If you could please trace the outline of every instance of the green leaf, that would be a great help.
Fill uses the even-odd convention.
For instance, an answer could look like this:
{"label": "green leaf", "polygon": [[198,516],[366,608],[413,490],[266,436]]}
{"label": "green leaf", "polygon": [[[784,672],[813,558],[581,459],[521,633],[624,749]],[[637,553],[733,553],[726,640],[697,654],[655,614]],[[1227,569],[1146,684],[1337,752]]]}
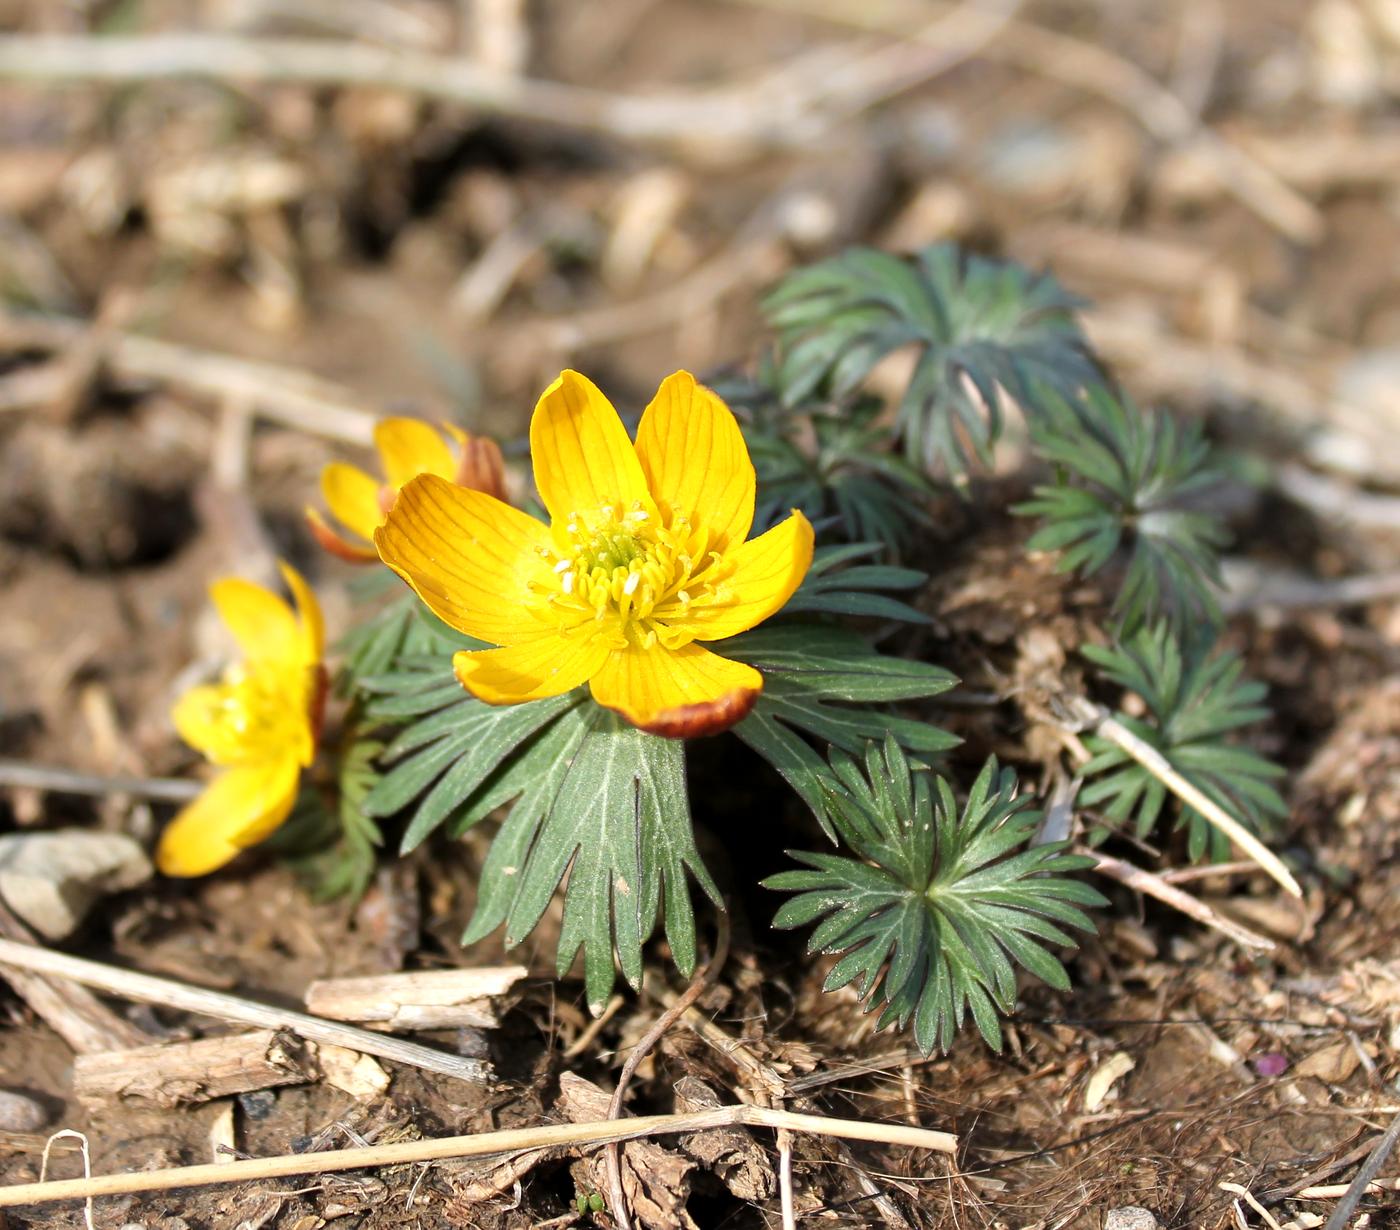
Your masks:
{"label": "green leaf", "polygon": [[335,646],[343,661],[335,681],[337,695],[348,696],[357,688],[359,677],[378,675],[388,670],[400,652],[414,617],[415,597],[411,592],[400,595],[366,620],[353,626]]}
{"label": "green leaf", "polygon": [[1064,853],[1066,843],[1030,845],[1039,817],[1016,792],[1015,776],[989,759],[960,810],[948,782],[911,763],[892,736],[866,748],[863,766],[841,752],[833,753],[825,800],[830,822],[859,858],[822,853],[792,853],[803,868],[770,877],[765,886],[798,894],[779,908],[774,925],[785,929],[816,923],[807,951],[840,955],[825,983],[827,991],[854,984],[869,1011],[879,1009],[877,1027],[913,1025],[916,1043],[925,1054],[948,1049],[969,1012],[988,1045],[1001,1048],[999,1016],[1015,1009],[1017,964],[1054,986],[1068,988],[1068,977],[1049,945],[1074,945],[1073,931],[1094,932],[1086,909],[1107,904],[1097,891],[1066,874],[1092,866],[1093,859]]}
{"label": "green leaf", "polygon": [[718,651],[756,667],[764,677],[764,690],[750,715],[734,727],[734,733],[775,767],[826,826],[823,784],[830,774],[826,762],[802,735],[854,753],[869,740],[890,733],[907,751],[930,756],[956,746],[961,740],[934,725],[895,713],[888,707],[895,702],[920,700],[941,694],[956,685],[956,678],[947,671],[927,663],[881,654],[851,631],[819,625],[777,623],[764,626],[722,643]]}
{"label": "green leaf", "polygon": [[[1160,621],[1109,647],[1084,646],[1081,651],[1113,683],[1141,698],[1148,712],[1143,718],[1117,713],[1117,721],[1160,752],[1179,773],[1253,832],[1266,832],[1287,814],[1287,806],[1271,783],[1284,771],[1254,751],[1227,741],[1227,735],[1266,716],[1261,685],[1242,678],[1243,663],[1232,653],[1211,654],[1211,643],[1199,637],[1183,646],[1167,621]],[[1093,757],[1082,769],[1086,782],[1078,797],[1084,807],[1100,807],[1109,821],[1132,822],[1139,837],[1146,837],[1157,825],[1168,799],[1164,788],[1148,771],[1103,737],[1092,734],[1084,740]],[[1173,803],[1177,829],[1186,828],[1189,858],[1220,861],[1229,857],[1229,840],[1192,807]],[[1109,830],[1101,827],[1090,833],[1090,841],[1103,841]]]}
{"label": "green leaf", "polygon": [[882,359],[899,348],[915,348],[915,368],[897,411],[907,456],[927,469],[940,465],[957,475],[975,460],[985,463],[1000,433],[1007,395],[1034,418],[1041,387],[1069,394],[1100,379],[1072,313],[1078,302],[1047,275],[1034,276],[1014,265],[963,254],[952,245],[934,245],[907,261],[872,249],[856,248],[787,276],[764,302],[764,313],[781,338],[782,358],[775,380],[784,404],[793,407],[823,393],[838,401],[850,398]]}
{"label": "green leaf", "polygon": [[778,386],[779,370],[766,358],[754,380],[720,380],[714,387],[740,419],[758,481],[754,526],[758,533],[782,520],[795,508],[805,513],[823,537],[848,542],[878,542],[894,555],[909,546],[916,535],[931,524],[927,506],[934,489],[920,470],[891,452],[892,436],[878,399],[862,397],[848,406],[825,402],[785,403]]}
{"label": "green leaf", "polygon": [[462,942],[475,942],[505,922],[507,944],[519,944],[531,933],[567,872],[563,923],[556,962],[561,976],[583,948],[587,999],[595,1012],[601,1010],[614,982],[614,952],[630,985],[640,987],[643,947],[660,916],[676,963],[684,975],[694,972],[697,944],[687,876],[692,875],[717,905],[720,896],[695,847],[684,774],[684,742],[648,735],[590,702],[570,708],[469,801],[458,824],[465,828],[512,798],[515,802],[493,843],[481,876],[482,896]]}
{"label": "green leaf", "polygon": [[385,816],[397,812],[414,799],[419,800],[401,843],[401,854],[413,850],[455,810],[461,807],[508,756],[561,714],[583,702],[584,694],[579,690],[560,696],[508,706],[492,706],[473,697],[463,697],[463,690],[454,680],[450,694],[431,688],[425,697],[442,700],[418,722],[401,733],[386,753],[386,761],[402,756],[384,775],[364,802],[370,815]]}
{"label": "green leaf", "polygon": [[1098,386],[1074,402],[1044,389],[1031,435],[1040,453],[1056,467],[1055,482],[1035,488],[1034,499],[1015,508],[1016,513],[1041,517],[1044,523],[1028,544],[1031,550],[1060,550],[1059,570],[1091,575],[1118,559],[1123,567],[1113,610],[1121,632],[1128,635],[1144,623],[1164,616],[1178,628],[1221,619],[1214,591],[1220,582],[1218,552],[1226,533],[1215,517],[1190,507],[1190,499],[1218,476],[1210,463],[1209,449],[1196,424],[1180,426],[1166,413],[1146,414],[1129,401]]}
{"label": "green leaf", "polygon": [[889,595],[920,588],[928,579],[928,574],[918,570],[878,564],[858,564],[854,562],[879,554],[884,549],[880,543],[856,543],[847,545],[818,547],[802,584],[783,607],[784,616],[795,614],[824,614],[897,620],[909,623],[928,624],[930,620],[923,612]]}

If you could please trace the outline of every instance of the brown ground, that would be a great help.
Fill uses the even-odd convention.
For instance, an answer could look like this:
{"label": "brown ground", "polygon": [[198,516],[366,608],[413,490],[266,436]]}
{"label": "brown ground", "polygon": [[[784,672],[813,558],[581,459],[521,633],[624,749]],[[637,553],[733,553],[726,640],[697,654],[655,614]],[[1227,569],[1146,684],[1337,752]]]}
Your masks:
{"label": "brown ground", "polygon": [[[213,651],[203,587],[222,571],[265,574],[279,552],[313,572],[333,625],[345,626],[344,569],[315,556],[299,516],[321,465],[344,446],[273,421],[248,428],[247,401],[124,376],[107,330],[140,331],[201,350],[265,360],[333,380],[360,406],[444,415],[509,436],[560,365],[578,364],[634,408],[666,371],[753,357],[756,292],[785,268],[859,240],[903,249],[947,237],[1054,270],[1095,302],[1090,332],[1133,392],[1199,415],[1253,467],[1330,479],[1326,491],[1252,490],[1229,511],[1240,558],[1325,580],[1400,566],[1400,411],[1397,103],[1400,18],[1391,0],[1185,0],[1179,5],[1044,0],[970,59],[788,152],[699,140],[646,144],[374,91],[181,84],[50,90],[0,81],[0,279],[11,304],[101,322],[76,345],[53,351],[0,325],[0,754],[100,773],[181,773],[192,766],[165,717],[190,663]],[[1170,1227],[1264,1224],[1219,1184],[1240,1183],[1284,1222],[1332,1205],[1284,1199],[1308,1181],[1344,1181],[1394,1110],[1400,994],[1400,607],[1392,600],[1341,606],[1330,593],[1237,614],[1229,633],[1279,710],[1257,741],[1290,769],[1288,851],[1304,869],[1307,906],[1290,908],[1262,876],[1217,877],[1187,886],[1279,943],[1255,960],[1211,932],[1124,892],[1073,966],[1073,997],[1029,987],[1003,1056],[965,1037],[947,1059],[901,1062],[898,1038],[872,1037],[846,997],[819,995],[821,970],[766,926],[772,903],[741,883],[733,956],[707,1006],[718,1023],[791,1080],[838,1071],[810,1093],[819,1112],[916,1121],[964,1136],[955,1168],[923,1155],[796,1142],[797,1205],[812,1223],[878,1224],[884,1215],[860,1194],[852,1159],[920,1226],[1095,1227],[1118,1205],[1144,1204]],[[481,850],[472,844],[383,874],[363,906],[313,905],[287,872],[253,859],[203,883],[159,885],[108,901],[74,942],[83,954],[292,1003],[315,976],[499,959],[498,947],[456,948]],[[527,73],[629,95],[748,82],[822,44],[861,50],[857,31],[773,4],[662,0],[535,4],[516,30],[507,4],[367,0],[323,7],[331,34],[472,50],[474,32],[524,32]],[[553,983],[545,944],[525,954],[536,974],[490,1047],[503,1083],[486,1093],[397,1069],[388,1099],[368,1107],[319,1084],[240,1104],[239,1147],[252,1156],[296,1149],[339,1120],[363,1131],[435,1134],[540,1122],[553,1110],[565,1068],[611,1087],[618,1056],[657,1016],[654,997],[629,998],[577,1060],[561,1056],[586,1025],[579,983]],[[163,1226],[522,1226],[564,1216],[598,1175],[552,1159],[492,1200],[472,1197],[480,1166],[291,1186],[100,1202],[96,1224]],[[1016,667],[1038,630],[1072,641],[1094,600],[1025,559],[995,483],[979,509],[950,508],[928,555],[937,625],[922,649],[977,689]],[[211,1106],[177,1112],[72,1101],[69,1049],[7,997],[0,1081],[49,1098],[55,1124],[88,1132],[98,1173],[207,1160]],[[0,1],[0,29],[67,33],[200,28],[250,35],[325,32],[268,4]],[[0,797],[0,824],[97,824],[150,836],[164,810],[14,790]],[[731,1097],[734,1068],[681,1029],[643,1071],[633,1109],[670,1109],[673,1081],[694,1072]],[[993,750],[1036,771],[1036,731],[1026,715],[971,706],[949,709],[969,764]],[[775,1200],[736,1200],[703,1165],[692,1177],[691,1217],[704,1226],[777,1225]],[[1168,82],[1186,109],[1095,88],[1093,67]],[[944,9],[835,1],[823,8],[908,30]],[[0,1132],[0,1181],[36,1178],[41,1140]],[[1193,132],[1195,113],[1257,163],[1221,173]],[[1084,1109],[1090,1074],[1119,1051],[1135,1063],[1094,1112]],[[726,875],[726,797],[708,808],[717,874]],[[16,1214],[12,1226],[78,1226],[80,1210]],[[833,79],[809,64],[798,86],[820,99]],[[139,1009],[135,1023],[158,1033],[187,1023]],[[1372,1200],[1371,1226],[1400,1223]],[[1086,46],[1116,58],[1073,64]]]}

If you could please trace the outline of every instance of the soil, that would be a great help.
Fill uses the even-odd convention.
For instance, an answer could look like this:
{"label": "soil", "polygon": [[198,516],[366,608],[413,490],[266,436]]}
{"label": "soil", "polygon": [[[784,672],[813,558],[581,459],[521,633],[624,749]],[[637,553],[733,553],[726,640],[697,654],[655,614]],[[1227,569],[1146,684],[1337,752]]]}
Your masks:
{"label": "soil", "polygon": [[[1044,0],[1022,16],[1148,72],[1296,189],[1323,228],[1315,243],[1287,234],[1199,170],[1199,143],[1155,140],[1137,112],[1025,55],[979,53],[794,152],[660,147],[371,90],[182,82],[54,89],[0,80],[0,272],[7,305],[96,321],[87,349],[0,345],[0,755],[97,774],[182,775],[197,767],[168,724],[169,702],[221,649],[204,590],[224,572],[267,577],[280,554],[313,577],[334,631],[346,627],[351,569],[317,553],[301,515],[324,462],[356,450],[164,381],[130,379],[103,357],[104,332],[125,329],[332,379],[374,412],[413,412],[516,438],[539,391],[565,363],[585,369],[632,411],[675,366],[706,372],[756,357],[758,293],[785,269],[858,241],[904,249],[945,238],[1050,269],[1096,305],[1091,321],[1128,390],[1202,419],[1244,477],[1299,465],[1335,483],[1332,505],[1241,480],[1226,506],[1236,558],[1321,581],[1400,568],[1400,521],[1356,511],[1395,497],[1400,461],[1362,433],[1361,461],[1325,471],[1309,432],[1347,432],[1333,395],[1358,357],[1381,364],[1367,428],[1394,446],[1400,378],[1395,157],[1396,16],[1383,0],[1261,0],[1245,5]],[[961,1135],[958,1157],[796,1139],[792,1176],[803,1222],[858,1226],[890,1222],[860,1183],[862,1171],[915,1227],[1102,1227],[1111,1209],[1140,1204],[1170,1228],[1265,1225],[1235,1183],[1284,1222],[1319,1226],[1336,1202],[1292,1199],[1309,1182],[1345,1182],[1395,1111],[1400,982],[1400,604],[1383,600],[1253,606],[1231,618],[1227,639],[1269,689],[1275,713],[1251,738],[1289,770],[1286,851],[1307,887],[1299,906],[1258,873],[1222,873],[1186,887],[1278,944],[1262,957],[1122,888],[1070,969],[1076,990],[1065,996],[1028,982],[1001,1055],[970,1035],[928,1062],[873,1029],[850,994],[820,991],[828,965],[768,926],[774,902],[749,879],[813,837],[793,801],[755,763],[751,786],[698,799],[707,859],[736,892],[732,956],[704,1011],[766,1064],[809,1089],[814,1112],[924,1124]],[[106,900],[66,946],[79,954],[294,1006],[313,978],[506,960],[497,939],[459,949],[485,845],[478,838],[383,867],[363,903],[316,903],[284,867],[256,854],[201,882],[162,882]],[[553,978],[553,915],[514,959],[531,967],[499,1031],[426,1035],[445,1047],[490,1055],[500,1080],[484,1089],[392,1066],[388,1095],[364,1103],[321,1082],[237,1099],[237,1149],[246,1156],[539,1123],[558,1117],[563,1072],[611,1089],[623,1056],[661,1012],[655,994],[628,995],[590,1041],[580,978]],[[1096,633],[1103,595],[1023,551],[1031,528],[1003,511],[1027,486],[1013,458],[943,509],[920,552],[933,626],[909,647],[963,678],[939,720],[967,740],[951,761],[958,774],[993,752],[1040,780],[1049,736],[1033,705],[976,701]],[[509,1182],[488,1162],[106,1200],[94,1212],[101,1227],[513,1227],[610,1221],[573,1210],[602,1181],[590,1162],[553,1156]],[[627,94],[745,82],[822,44],[862,47],[859,31],[772,4],[631,0],[589,5],[525,5],[528,74]],[[35,1093],[53,1124],[85,1133],[96,1174],[207,1161],[218,1103],[176,1109],[73,1098],[71,1050],[14,995],[0,997],[0,1085]],[[245,36],[317,30],[264,4],[0,2],[4,32],[223,30]],[[645,1224],[777,1225],[774,1195],[736,1195],[717,1168],[664,1143],[639,1169],[672,1175]],[[463,48],[498,4],[371,0],[327,9],[331,33]],[[0,788],[0,828],[92,826],[153,838],[169,807]],[[678,1079],[697,1075],[729,1102],[744,1085],[729,1062],[682,1028],[641,1068],[629,1110],[672,1110]],[[45,1134],[0,1130],[0,1183],[37,1179]],[[154,1039],[218,1032],[206,1020],[115,1004]],[[51,368],[68,376],[57,394],[9,405],[11,378]],[[0,1226],[79,1226],[81,1209],[56,1206],[11,1212]],[[1153,360],[1163,339],[1210,359],[1205,372]],[[1400,1203],[1368,1197],[1357,1218],[1400,1226]],[[1121,1053],[1132,1065],[1101,1095],[1093,1076]],[[1180,862],[1171,844],[1133,855],[1160,869]],[[51,1173],[80,1174],[80,1157],[62,1141]],[[223,172],[206,198],[180,172]],[[515,258],[514,274],[484,293],[490,270]]]}

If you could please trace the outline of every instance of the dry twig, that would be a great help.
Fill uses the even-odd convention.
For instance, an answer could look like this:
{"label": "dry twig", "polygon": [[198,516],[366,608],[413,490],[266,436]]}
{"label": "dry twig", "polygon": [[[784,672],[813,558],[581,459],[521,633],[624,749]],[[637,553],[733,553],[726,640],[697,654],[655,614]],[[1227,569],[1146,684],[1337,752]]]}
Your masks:
{"label": "dry twig", "polygon": [[1021,0],[996,0],[1003,18],[987,3],[972,3],[972,10],[989,9],[981,22],[937,20],[910,42],[871,53],[824,47],[795,66],[783,64],[756,82],[711,91],[630,96],[492,70],[468,60],[358,42],[180,33],[96,38],[15,34],[0,38],[0,79],[123,83],[200,77],[247,82],[375,87],[464,104],[481,110],[641,142],[717,142],[748,151],[809,146],[834,123],[921,83],[955,65],[996,34]]}
{"label": "dry twig", "polygon": [[242,998],[67,955],[33,945],[0,939],[0,965],[71,980],[127,999],[157,1004],[264,1029],[286,1029],[312,1041],[327,1043],[477,1084],[489,1079],[489,1069],[482,1061],[456,1056],[393,1037]]}
{"label": "dry twig", "polygon": [[14,760],[0,759],[0,786],[13,786],[62,793],[99,796],[123,794],[137,798],[176,803],[188,802],[204,788],[200,782],[184,779],[94,775],[54,766],[42,766]]}
{"label": "dry twig", "polygon": [[[2,975],[14,991],[78,1056],[141,1046],[151,1041],[150,1037],[136,1026],[120,1017],[89,991],[66,981],[20,970],[8,969]],[[33,932],[0,900],[0,936],[25,944],[31,944]]]}
{"label": "dry twig", "polygon": [[[252,361],[114,330],[108,335],[102,359],[117,377],[137,381],[152,380],[178,386],[222,404],[235,397],[261,417],[320,436],[363,446],[372,443],[376,413],[359,405],[348,391],[294,368]],[[0,312],[0,348],[59,350],[81,343],[92,327],[85,321],[63,316]]]}
{"label": "dry twig", "polygon": [[1326,1224],[1324,1230],[1344,1230],[1351,1222],[1352,1216],[1362,1197],[1370,1190],[1377,1175],[1400,1139],[1400,1115],[1396,1115],[1345,1192],[1341,1201]]}

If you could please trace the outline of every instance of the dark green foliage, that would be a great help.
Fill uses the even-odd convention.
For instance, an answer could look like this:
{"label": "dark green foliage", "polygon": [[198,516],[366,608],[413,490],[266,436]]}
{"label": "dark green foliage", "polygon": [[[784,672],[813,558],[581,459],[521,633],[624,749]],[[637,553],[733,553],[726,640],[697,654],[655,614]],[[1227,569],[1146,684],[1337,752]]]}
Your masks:
{"label": "dark green foliage", "polygon": [[834,841],[823,799],[831,770],[805,735],[851,753],[858,753],[868,740],[889,736],[916,755],[930,756],[956,746],[961,740],[940,728],[890,711],[894,702],[926,699],[951,689],[958,681],[946,670],[923,662],[880,654],[857,635],[844,629],[775,622],[717,645],[722,654],[750,663],[764,675],[764,691],[750,714],[734,728],[734,733],[771,764],[811,808]]}
{"label": "dark green foliage", "polygon": [[920,470],[892,452],[890,425],[875,421],[882,410],[878,401],[863,398],[844,408],[817,402],[788,407],[781,402],[774,384],[778,374],[770,361],[763,362],[757,382],[720,385],[717,389],[740,417],[759,484],[754,526],[757,533],[783,519],[793,508],[804,512],[823,537],[846,542],[874,541],[895,553],[906,547],[917,532],[930,524],[927,504],[933,489]]}
{"label": "dark green foliage", "polygon": [[[336,681],[336,693],[345,696],[353,694],[360,678],[378,676],[390,671],[401,658],[453,652],[463,648],[483,648],[482,644],[452,630],[435,617],[411,592],[395,592],[394,597],[364,621],[347,632],[337,647],[343,659]],[[383,583],[386,577],[395,581],[394,591],[403,587],[387,569],[375,569],[375,576],[361,583],[358,578],[350,585],[352,595],[361,600],[382,596],[386,588]]]}
{"label": "dark green foliage", "polygon": [[1028,543],[1030,550],[1061,550],[1060,570],[1092,575],[1117,557],[1126,563],[1112,610],[1125,634],[1162,614],[1179,628],[1194,622],[1220,620],[1214,589],[1220,582],[1217,550],[1226,535],[1217,518],[1186,506],[1190,498],[1219,477],[1209,464],[1209,448],[1196,424],[1181,425],[1164,413],[1143,414],[1132,402],[1099,386],[1075,404],[1047,390],[1040,397],[1041,412],[1032,429],[1037,450],[1056,467],[1054,484],[1035,488],[1035,499],[1019,506],[1016,512],[1043,517],[1046,523]]}
{"label": "dark green foliage", "polygon": [[877,1027],[913,1025],[915,1041],[924,1053],[948,1049],[969,1011],[984,1039],[999,1050],[1002,1040],[999,1016],[1015,1009],[1017,963],[1057,989],[1069,990],[1068,974],[1048,946],[1075,944],[1069,928],[1092,933],[1095,927],[1083,908],[1107,904],[1098,892],[1065,874],[1092,865],[1093,859],[1064,853],[1064,843],[1028,846],[1039,817],[1016,792],[1015,774],[988,760],[960,812],[947,780],[912,766],[893,737],[866,749],[864,770],[850,757],[834,751],[825,803],[832,824],[859,859],[822,852],[792,854],[806,869],[783,872],[765,881],[767,887],[798,893],[778,910],[774,926],[790,929],[816,923],[807,950],[841,955],[826,979],[827,991],[854,984],[869,1010],[880,1009]]}
{"label": "dark green foliage", "polygon": [[768,297],[763,307],[783,346],[777,384],[783,405],[793,407],[821,394],[841,402],[855,394],[878,362],[899,348],[912,347],[918,352],[915,369],[898,408],[898,425],[908,457],[928,470],[941,465],[957,475],[975,460],[985,464],[1002,427],[1004,397],[1009,394],[1034,419],[1041,387],[1070,395],[1099,378],[1072,313],[1078,303],[1049,276],[1035,276],[1011,264],[963,254],[952,245],[935,245],[907,260],[868,248],[853,248],[831,259],[790,274]]}
{"label": "dark green foliage", "polygon": [[[1243,663],[1234,653],[1211,654],[1208,642],[1183,645],[1165,622],[1158,622],[1110,648],[1085,646],[1082,651],[1111,681],[1142,698],[1148,713],[1142,719],[1119,712],[1116,720],[1163,754],[1178,772],[1255,833],[1287,815],[1286,804],[1271,784],[1284,770],[1256,753],[1227,741],[1227,734],[1267,716],[1263,684],[1242,679]],[[1101,807],[1106,820],[1132,823],[1143,838],[1157,825],[1168,797],[1163,785],[1143,767],[1104,738],[1091,735],[1084,740],[1095,756],[1082,770],[1087,783],[1078,797],[1082,806]],[[1194,809],[1181,804],[1176,827],[1186,826],[1189,858],[1221,860],[1229,856],[1229,840]],[[1092,836],[1100,841],[1105,835],[1102,830]]]}
{"label": "dark green foliage", "polygon": [[854,543],[849,545],[817,547],[807,576],[783,609],[784,616],[796,614],[823,614],[843,616],[858,616],[925,624],[929,622],[928,617],[907,603],[889,595],[919,589],[928,579],[927,574],[918,570],[886,565],[854,562],[879,554],[882,550],[880,543]]}
{"label": "dark green foliage", "polygon": [[684,743],[640,732],[612,713],[586,701],[568,710],[534,743],[511,760],[464,809],[455,826],[461,831],[513,798],[515,803],[495,838],[481,875],[481,896],[463,942],[474,943],[504,923],[508,945],[520,944],[533,930],[567,871],[568,876],[557,962],[561,977],[583,947],[587,999],[593,1012],[600,1012],[614,982],[613,950],[632,988],[641,987],[642,949],[661,915],[674,961],[684,975],[694,973],[697,943],[687,872],[717,905],[721,897],[695,847],[684,770]]}
{"label": "dark green foliage", "polygon": [[568,878],[558,961],[561,977],[582,947],[588,1001],[600,1010],[614,982],[614,952],[629,983],[640,986],[643,946],[661,916],[676,964],[686,975],[694,971],[696,936],[687,872],[717,901],[717,891],[695,849],[684,777],[684,743],[641,733],[589,700],[586,690],[517,705],[494,707],[464,693],[441,657],[406,661],[394,675],[361,681],[367,689],[379,689],[366,712],[405,724],[380,755],[386,771],[364,803],[369,814],[385,816],[413,806],[401,848],[411,850],[444,824],[456,835],[512,803],[483,868],[477,909],[462,942],[474,943],[504,923],[508,945],[519,944],[530,934],[567,872]]}

